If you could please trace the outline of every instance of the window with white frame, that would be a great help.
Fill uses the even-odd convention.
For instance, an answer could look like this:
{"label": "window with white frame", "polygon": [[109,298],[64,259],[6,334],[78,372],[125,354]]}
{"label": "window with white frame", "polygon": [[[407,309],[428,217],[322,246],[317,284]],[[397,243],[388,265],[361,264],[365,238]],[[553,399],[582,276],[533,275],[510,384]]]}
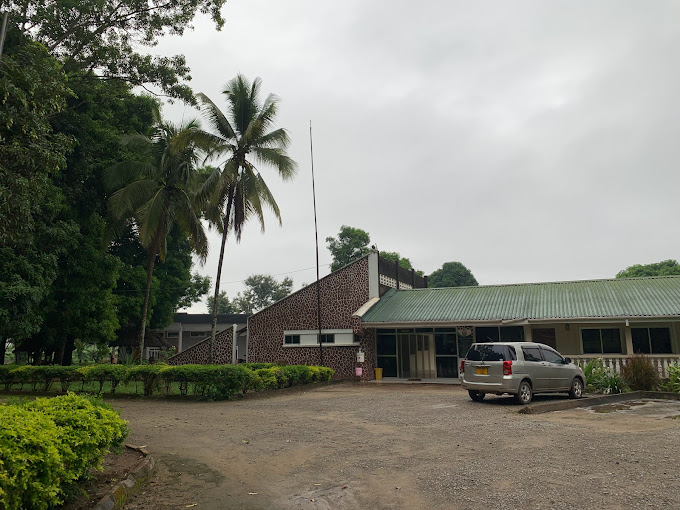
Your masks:
{"label": "window with white frame", "polygon": [[287,345],[299,345],[300,343],[300,336],[299,334],[297,335],[285,335],[284,338],[284,344]]}
{"label": "window with white frame", "polygon": [[320,338],[321,343],[335,343],[335,334],[331,333],[329,334],[321,334]]}
{"label": "window with white frame", "polygon": [[633,348],[634,353],[655,354],[672,354],[670,329],[661,327],[651,328],[646,328],[633,327],[631,329]]}
{"label": "window with white frame", "polygon": [[582,345],[584,354],[615,354],[622,353],[620,330],[617,328],[582,328],[581,333]]}
{"label": "window with white frame", "polygon": [[359,345],[352,329],[323,329],[320,336],[318,330],[288,330],[284,331],[284,346],[296,346],[300,347],[309,346],[319,346],[319,339],[322,344],[332,344],[336,346],[351,345]]}

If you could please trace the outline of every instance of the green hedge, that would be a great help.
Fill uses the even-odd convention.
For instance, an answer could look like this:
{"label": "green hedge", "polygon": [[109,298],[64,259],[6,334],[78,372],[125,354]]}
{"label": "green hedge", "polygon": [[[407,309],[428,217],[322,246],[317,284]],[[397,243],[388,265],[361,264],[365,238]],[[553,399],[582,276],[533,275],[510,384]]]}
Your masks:
{"label": "green hedge", "polygon": [[98,467],[109,450],[119,448],[127,435],[127,425],[111,407],[93,398],[69,394],[53,398],[40,398],[28,403],[8,405],[0,405],[0,508],[9,510],[30,509],[49,509],[63,502],[65,494],[75,482],[86,476],[91,467]]}
{"label": "green hedge", "polygon": [[236,365],[185,365],[171,366],[161,363],[142,365],[112,365],[106,364],[62,367],[58,366],[2,366],[0,372],[0,383],[4,383],[6,391],[16,384],[22,390],[30,388],[34,390],[49,391],[58,382],[63,393],[75,388],[84,391],[87,384],[90,392],[102,394],[105,384],[109,384],[109,390],[112,394],[123,384],[134,384],[136,389],[140,384],[144,395],[149,396],[163,392],[170,395],[174,389],[181,395],[191,394],[212,399],[227,399],[246,392],[281,388],[330,380],[335,371],[329,368],[303,365],[282,365],[271,363],[251,363]]}

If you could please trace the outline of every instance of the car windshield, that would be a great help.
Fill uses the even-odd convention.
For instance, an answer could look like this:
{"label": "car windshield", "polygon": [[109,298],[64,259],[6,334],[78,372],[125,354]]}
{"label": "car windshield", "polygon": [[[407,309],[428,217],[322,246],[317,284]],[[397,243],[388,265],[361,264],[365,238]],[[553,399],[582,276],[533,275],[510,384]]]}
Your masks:
{"label": "car windshield", "polygon": [[477,361],[508,361],[517,359],[514,347],[505,345],[491,344],[476,344],[471,347],[466,356],[466,360]]}

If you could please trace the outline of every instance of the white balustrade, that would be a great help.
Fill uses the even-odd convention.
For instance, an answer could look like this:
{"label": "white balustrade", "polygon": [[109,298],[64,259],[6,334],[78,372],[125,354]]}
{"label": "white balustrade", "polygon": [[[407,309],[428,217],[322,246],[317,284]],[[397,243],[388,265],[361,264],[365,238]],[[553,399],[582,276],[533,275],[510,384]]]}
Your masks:
{"label": "white balustrade", "polygon": [[[623,366],[631,355],[601,355],[591,354],[589,355],[577,355],[571,356],[574,362],[583,369],[587,363],[594,359],[602,359],[604,366],[616,373],[621,373]],[[662,378],[668,378],[668,366],[673,363],[680,364],[680,355],[672,354],[666,355],[647,355],[653,365],[657,370]]]}

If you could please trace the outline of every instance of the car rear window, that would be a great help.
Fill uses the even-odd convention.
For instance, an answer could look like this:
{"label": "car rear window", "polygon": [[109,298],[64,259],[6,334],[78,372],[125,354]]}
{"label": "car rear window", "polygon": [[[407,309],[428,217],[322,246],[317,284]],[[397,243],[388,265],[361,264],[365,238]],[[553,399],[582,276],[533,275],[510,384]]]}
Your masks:
{"label": "car rear window", "polygon": [[477,361],[508,361],[517,359],[514,347],[505,345],[491,344],[476,344],[471,347],[466,356],[466,360]]}

